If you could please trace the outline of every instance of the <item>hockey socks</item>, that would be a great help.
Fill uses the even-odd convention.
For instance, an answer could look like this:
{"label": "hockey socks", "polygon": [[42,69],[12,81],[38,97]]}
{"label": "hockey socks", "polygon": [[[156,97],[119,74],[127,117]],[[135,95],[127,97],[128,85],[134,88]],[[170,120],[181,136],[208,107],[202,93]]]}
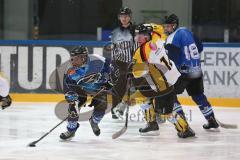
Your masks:
{"label": "hockey socks", "polygon": [[205,95],[203,94],[199,94],[201,95],[192,96],[192,98],[199,107],[199,108],[207,121],[208,121],[208,123],[203,125],[204,130],[205,129],[218,128],[219,126],[219,125],[216,120],[214,114],[212,107],[208,101]]}
{"label": "hockey socks", "polygon": [[89,120],[91,126],[94,134],[97,136],[101,135],[100,134],[100,129],[98,125],[101,120],[103,117],[105,113],[106,112],[98,111],[94,111],[92,116]]}
{"label": "hockey socks", "polygon": [[165,115],[164,118],[168,119],[168,121],[172,123],[173,125],[174,123],[175,129],[176,129],[178,133],[177,134],[179,138],[195,137],[193,136],[195,136],[195,132],[190,128],[186,120],[181,115],[175,114],[168,114],[170,115]]}
{"label": "hockey socks", "polygon": [[79,124],[77,120],[78,120],[78,116],[76,117],[69,117],[68,120],[67,131],[62,133],[61,132],[60,138],[64,140],[66,140],[70,139],[75,136],[75,132],[76,132],[79,126]]}
{"label": "hockey socks", "polygon": [[192,98],[194,101],[199,107],[199,108],[204,116],[206,120],[210,120],[211,117],[214,118],[214,113],[212,109],[212,107],[208,101],[205,95],[203,94],[199,94],[201,95],[192,96]]}
{"label": "hockey socks", "polygon": [[69,106],[68,113],[69,111],[68,122],[67,127],[67,131],[62,133],[61,132],[60,138],[64,140],[67,140],[75,136],[75,133],[79,126],[78,119],[79,119],[77,107],[75,104],[76,103],[70,103]]}
{"label": "hockey socks", "polygon": [[182,116],[182,117],[186,119],[185,116],[185,114],[183,110],[181,105],[177,99],[176,99],[174,103],[173,112],[177,113],[177,114]]}
{"label": "hockey socks", "polygon": [[145,115],[145,117],[144,117],[147,123],[147,125],[143,128],[141,128],[139,129],[140,135],[145,136],[157,136],[161,133],[159,133],[159,129],[158,125],[156,121],[156,115],[155,111],[151,102],[147,101],[147,102],[142,104],[141,107]]}

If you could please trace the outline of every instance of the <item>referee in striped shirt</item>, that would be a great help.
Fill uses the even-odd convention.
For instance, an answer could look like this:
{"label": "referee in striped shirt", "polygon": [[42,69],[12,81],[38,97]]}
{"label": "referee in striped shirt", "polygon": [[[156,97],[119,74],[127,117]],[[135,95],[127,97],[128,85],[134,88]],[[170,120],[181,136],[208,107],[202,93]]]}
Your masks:
{"label": "referee in striped shirt", "polygon": [[[118,118],[115,114],[114,109],[118,104],[124,106],[125,102],[121,101],[126,91],[127,79],[128,67],[132,60],[132,57],[135,50],[137,46],[134,41],[134,30],[135,28],[131,21],[132,11],[127,7],[122,7],[119,12],[118,15],[119,22],[120,22],[118,27],[114,29],[112,33],[111,40],[113,46],[111,56],[113,68],[113,76],[116,81],[113,87],[113,90],[114,94],[112,98],[112,116],[113,120]],[[122,109],[122,115],[124,110],[125,109]]]}

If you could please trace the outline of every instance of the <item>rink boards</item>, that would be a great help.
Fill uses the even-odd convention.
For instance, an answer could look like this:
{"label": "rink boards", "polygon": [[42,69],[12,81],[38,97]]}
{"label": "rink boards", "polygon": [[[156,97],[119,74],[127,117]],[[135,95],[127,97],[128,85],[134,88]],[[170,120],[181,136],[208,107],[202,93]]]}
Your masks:
{"label": "rink boards", "polygon": [[[11,91],[14,101],[21,101],[52,102],[61,101],[63,97],[54,87],[61,85],[54,73],[55,69],[69,59],[69,50],[75,46],[80,45],[86,45],[89,49],[90,53],[99,54],[105,57],[110,57],[109,51],[104,50],[103,47],[107,45],[109,42],[97,41],[65,41],[24,40],[20,41],[0,41],[0,53],[1,59],[0,66],[1,70],[9,80],[11,85]],[[204,43],[204,50],[201,55],[203,61],[202,65],[204,76],[205,92],[213,105],[220,106],[240,106],[240,92],[239,88],[240,80],[240,44],[224,43]],[[192,105],[193,103],[190,98],[186,98],[186,94],[182,94],[181,101],[187,105]]]}

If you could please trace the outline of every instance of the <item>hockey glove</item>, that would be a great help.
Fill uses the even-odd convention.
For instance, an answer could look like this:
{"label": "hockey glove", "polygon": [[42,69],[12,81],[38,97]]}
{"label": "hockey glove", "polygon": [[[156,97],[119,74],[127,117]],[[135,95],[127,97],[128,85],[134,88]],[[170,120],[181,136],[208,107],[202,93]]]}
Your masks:
{"label": "hockey glove", "polygon": [[69,92],[65,93],[65,98],[68,103],[72,103],[78,100],[79,96],[76,92],[71,91],[67,91]]}
{"label": "hockey glove", "polygon": [[10,106],[12,102],[12,100],[10,96],[9,95],[5,97],[0,96],[0,100],[2,103],[2,109],[4,109]]}

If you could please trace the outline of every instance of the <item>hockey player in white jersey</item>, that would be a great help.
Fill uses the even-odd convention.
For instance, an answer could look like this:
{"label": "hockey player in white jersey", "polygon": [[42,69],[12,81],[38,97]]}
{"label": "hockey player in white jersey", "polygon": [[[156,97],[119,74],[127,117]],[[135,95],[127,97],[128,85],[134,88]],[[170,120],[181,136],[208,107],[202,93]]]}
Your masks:
{"label": "hockey player in white jersey", "polygon": [[7,79],[5,79],[1,74],[0,76],[0,104],[2,108],[3,109],[4,109],[10,106],[12,102],[12,100],[10,96],[9,97],[9,93],[10,87],[8,82]]}

